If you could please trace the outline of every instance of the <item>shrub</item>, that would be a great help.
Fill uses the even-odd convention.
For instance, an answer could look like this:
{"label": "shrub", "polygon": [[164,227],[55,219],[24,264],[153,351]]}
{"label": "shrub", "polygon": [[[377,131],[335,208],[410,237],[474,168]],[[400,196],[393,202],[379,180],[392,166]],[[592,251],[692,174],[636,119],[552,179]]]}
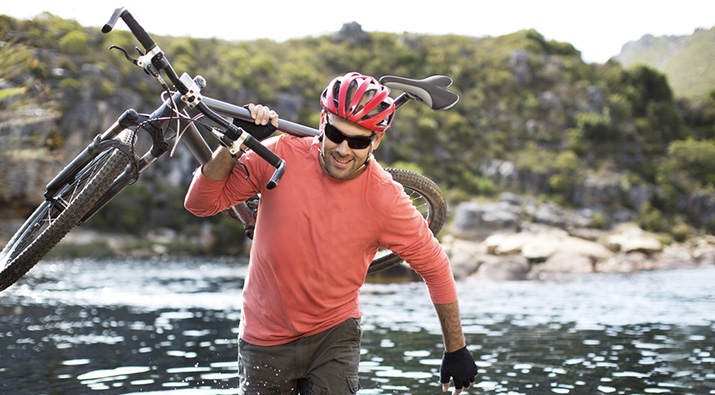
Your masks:
{"label": "shrub", "polygon": [[691,227],[685,223],[681,222],[677,222],[670,230],[670,233],[676,241],[682,242],[687,239],[691,232]]}
{"label": "shrub", "polygon": [[647,203],[643,207],[641,211],[640,216],[638,220],[639,225],[646,230],[654,232],[662,231],[667,223],[663,216],[662,212],[658,209]]}
{"label": "shrub", "polygon": [[606,141],[613,137],[610,128],[610,121],[607,116],[594,112],[576,113],[576,119],[577,127],[582,130],[585,138],[594,141],[599,142]]}
{"label": "shrub", "polygon": [[715,140],[698,141],[690,139],[674,141],[668,145],[668,156],[658,167],[658,173],[657,180],[660,185],[668,190],[673,189],[681,193],[686,194],[698,189],[709,188],[715,188]]}
{"label": "shrub", "polygon": [[68,33],[60,39],[59,44],[61,49],[66,52],[72,54],[80,54],[86,52],[87,48],[87,36],[84,32],[79,30],[75,30]]}

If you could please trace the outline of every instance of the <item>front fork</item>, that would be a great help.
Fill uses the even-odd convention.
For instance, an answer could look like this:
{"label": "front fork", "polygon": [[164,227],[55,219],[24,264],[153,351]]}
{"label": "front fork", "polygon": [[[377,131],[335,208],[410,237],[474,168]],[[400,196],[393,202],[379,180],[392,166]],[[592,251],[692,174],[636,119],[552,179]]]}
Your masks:
{"label": "front fork", "polygon": [[[183,111],[183,104],[179,99],[180,93],[176,92],[171,100],[166,101],[150,115],[138,114],[133,110],[128,110],[119,118],[115,124],[97,138],[99,139],[114,138],[127,128],[136,128],[141,125],[145,129],[152,139],[152,148],[142,157],[137,160],[131,152],[129,155],[131,162],[124,171],[112,184],[93,207],[85,215],[78,223],[84,223],[129,185],[135,182],[143,172],[147,168],[168,151],[170,146],[165,137],[164,133],[165,127],[170,118],[169,116],[175,107],[180,106],[179,111]],[[135,114],[128,117],[127,114]],[[124,126],[126,127],[117,127],[117,125]]]}
{"label": "front fork", "polygon": [[[169,150],[169,143],[165,140],[164,132],[168,117],[175,107],[179,107],[178,111],[184,111],[185,104],[180,99],[180,94],[176,92],[171,102],[168,100],[150,115],[140,114],[131,109],[124,112],[112,126],[99,136],[59,174],[47,185],[46,199],[50,200],[64,184],[72,181],[79,171],[106,149],[106,145],[116,144],[114,138],[126,129],[135,128],[142,124],[144,129],[148,132],[152,139],[152,149],[136,161],[132,152],[124,152],[130,157],[132,162],[123,173],[113,183],[98,201],[78,223],[81,224],[88,220],[125,188],[136,181],[146,168]],[[212,151],[193,123],[182,121],[176,133],[181,133],[181,139],[187,146],[196,159],[203,164],[212,158]],[[240,220],[244,225],[247,237],[252,238],[256,220],[255,213],[243,202],[226,210],[228,218]]]}
{"label": "front fork", "polygon": [[136,111],[130,109],[124,112],[113,125],[102,134],[97,136],[90,145],[89,145],[46,186],[45,198],[50,201],[60,189],[66,184],[73,181],[77,174],[84,168],[111,144],[114,138],[124,130],[136,125],[139,115]]}

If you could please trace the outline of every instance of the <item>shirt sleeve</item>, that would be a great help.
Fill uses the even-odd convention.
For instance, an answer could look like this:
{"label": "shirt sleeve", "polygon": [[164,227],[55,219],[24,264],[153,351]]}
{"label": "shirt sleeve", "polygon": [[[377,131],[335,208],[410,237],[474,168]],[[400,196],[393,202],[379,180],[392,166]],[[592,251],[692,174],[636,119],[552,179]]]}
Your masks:
{"label": "shirt sleeve", "polygon": [[401,256],[425,281],[432,301],[437,304],[445,304],[457,301],[457,295],[455,282],[448,257],[442,247],[429,229],[428,225],[420,213],[415,209],[410,200],[405,194],[400,194],[396,200],[386,222],[386,228],[381,239],[381,244]]}
{"label": "shirt sleeve", "polygon": [[242,157],[245,161],[245,165],[236,165],[228,177],[222,181],[211,180],[202,174],[202,168],[197,169],[187,192],[184,203],[185,208],[195,215],[203,217],[214,215],[239,203],[260,192],[256,179],[259,172],[257,168],[253,171],[249,170],[250,177],[246,177],[246,170],[253,167],[252,162],[256,162],[250,157],[252,153],[243,155],[247,158]]}

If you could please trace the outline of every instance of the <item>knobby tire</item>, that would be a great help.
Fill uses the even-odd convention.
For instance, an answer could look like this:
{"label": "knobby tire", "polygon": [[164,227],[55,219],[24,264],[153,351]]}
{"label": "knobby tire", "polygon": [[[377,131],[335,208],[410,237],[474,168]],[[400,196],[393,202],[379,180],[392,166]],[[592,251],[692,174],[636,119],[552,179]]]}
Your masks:
{"label": "knobby tire", "polygon": [[[446,219],[447,209],[446,200],[439,187],[430,179],[417,173],[410,171],[401,169],[385,168],[392,176],[394,180],[403,185],[405,191],[411,199],[416,208],[422,213],[429,225],[430,230],[436,236],[442,228]],[[401,263],[404,260],[397,254],[391,252],[383,256],[379,256],[372,261],[369,268],[368,273],[373,273],[391,268]]]}
{"label": "knobby tire", "polygon": [[50,199],[46,199],[25,222],[0,253],[0,292],[15,283],[49,252],[61,239],[75,227],[106,191],[118,176],[123,173],[130,160],[124,152],[132,152],[128,148],[131,135],[130,131],[124,131],[116,139],[128,149],[121,150],[110,147],[99,155],[80,171],[73,181],[62,188]]}

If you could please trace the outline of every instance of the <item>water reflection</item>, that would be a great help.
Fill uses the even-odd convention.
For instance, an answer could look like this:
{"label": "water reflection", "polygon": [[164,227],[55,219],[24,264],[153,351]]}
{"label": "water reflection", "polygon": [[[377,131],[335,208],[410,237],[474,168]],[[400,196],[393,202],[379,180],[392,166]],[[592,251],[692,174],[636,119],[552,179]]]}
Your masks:
{"label": "water reflection", "polygon": [[[237,394],[237,325],[245,264],[228,260],[205,261],[156,259],[139,261],[59,261],[43,263],[31,272],[27,281],[0,294],[0,392],[18,394],[58,394],[98,392],[105,394]],[[501,282],[467,281],[459,283],[465,332],[472,351],[478,356],[479,375],[474,393],[533,394],[715,394],[715,352],[712,341],[715,324],[715,267],[641,274],[633,275],[597,275],[546,282]],[[423,283],[403,284],[367,284],[361,296],[364,336],[360,370],[361,394],[437,394],[441,343],[439,327]]]}

